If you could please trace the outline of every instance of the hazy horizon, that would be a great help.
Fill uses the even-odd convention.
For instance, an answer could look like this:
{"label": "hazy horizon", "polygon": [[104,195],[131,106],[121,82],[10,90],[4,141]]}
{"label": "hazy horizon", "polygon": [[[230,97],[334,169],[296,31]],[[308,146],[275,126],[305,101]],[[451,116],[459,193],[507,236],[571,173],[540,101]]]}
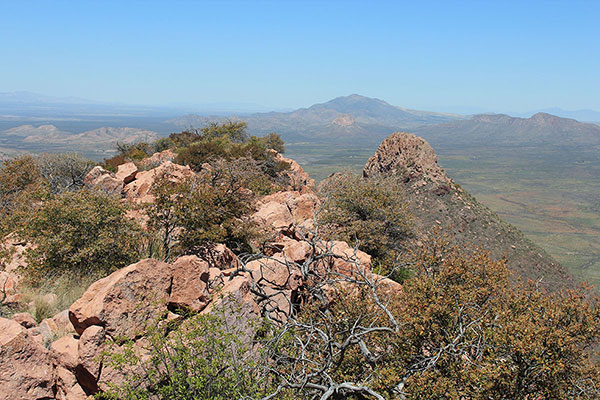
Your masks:
{"label": "hazy horizon", "polygon": [[298,2],[240,1],[218,2],[45,2],[22,1],[0,3],[0,41],[3,51],[3,62],[0,66],[0,92],[26,91],[59,97],[79,97],[104,102],[147,105],[197,105],[235,103],[267,110],[295,109],[353,93],[385,100],[391,104],[413,109],[467,113],[491,111],[500,112],[525,112],[553,107],[569,110],[600,109],[600,79],[591,79],[600,69],[600,53],[595,51],[600,33],[600,2],[501,2],[422,3]]}
{"label": "hazy horizon", "polygon": [[[193,104],[178,103],[160,104],[145,104],[125,103],[117,100],[109,101],[101,101],[80,97],[64,97],[25,91],[4,92],[0,90],[0,101],[3,95],[15,95],[33,99],[37,97],[44,99],[49,102],[59,102],[64,101],[70,104],[83,104],[132,107],[153,108],[164,110],[170,110],[175,114],[187,113],[191,114],[198,113],[208,113],[213,112],[224,115],[237,113],[241,115],[256,113],[273,112],[288,112],[296,110],[292,108],[270,108],[261,104],[243,103],[232,101],[212,102]],[[430,107],[424,107],[419,110],[424,111],[464,115],[472,115],[489,113],[502,114],[518,117],[528,117],[538,112],[544,112],[552,114],[579,113],[577,112],[600,114],[600,112],[589,108],[568,110],[558,107],[551,107],[527,110],[490,110],[475,106],[449,106],[437,109]],[[333,98],[311,104],[303,105],[297,108],[308,108],[316,104],[326,103],[336,98]],[[393,106],[416,110],[416,108],[403,105],[389,103]],[[362,95],[358,93],[335,96],[344,97],[352,95]],[[596,122],[594,118],[588,120]],[[572,118],[570,115],[565,117]],[[385,99],[377,99],[385,101]]]}

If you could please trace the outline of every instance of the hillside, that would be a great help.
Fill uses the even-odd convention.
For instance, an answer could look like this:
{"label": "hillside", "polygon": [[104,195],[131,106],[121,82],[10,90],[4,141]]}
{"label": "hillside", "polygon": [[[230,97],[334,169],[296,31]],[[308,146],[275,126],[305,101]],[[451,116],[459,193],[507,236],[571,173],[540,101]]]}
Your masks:
{"label": "hillside", "polygon": [[446,174],[437,164],[437,156],[427,141],[414,135],[405,133],[395,133],[383,141],[376,152],[367,162],[363,170],[363,177],[398,176],[403,183],[402,187],[414,219],[418,238],[441,232],[449,237],[453,243],[469,248],[481,248],[490,252],[493,257],[507,259],[509,268],[522,278],[541,281],[543,285],[552,288],[570,286],[574,282],[565,269],[547,253],[529,240],[516,228],[500,219],[496,214],[479,202],[450,178]]}
{"label": "hillside", "polygon": [[[523,232],[580,279],[587,280],[596,285],[600,284],[600,216],[598,204],[600,193],[600,126],[545,114],[538,114],[530,118],[516,118],[505,115],[487,115],[414,128],[407,130],[424,138],[436,149],[442,167],[459,183],[482,203]],[[335,171],[348,168],[356,172],[361,171],[365,162],[380,143],[373,140],[367,143],[340,146],[305,143],[288,145],[288,154],[297,160],[319,181]]]}

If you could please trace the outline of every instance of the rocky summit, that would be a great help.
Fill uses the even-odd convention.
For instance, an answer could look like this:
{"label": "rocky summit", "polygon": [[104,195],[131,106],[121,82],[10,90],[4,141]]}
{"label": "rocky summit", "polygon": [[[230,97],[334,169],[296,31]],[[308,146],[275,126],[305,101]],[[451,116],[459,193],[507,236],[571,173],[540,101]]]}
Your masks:
{"label": "rocky summit", "polygon": [[418,241],[422,240],[437,231],[443,232],[453,243],[473,249],[480,248],[490,252],[496,258],[506,258],[509,268],[516,272],[515,277],[537,281],[549,288],[555,289],[574,286],[575,282],[566,269],[539,247],[534,244],[513,226],[503,221],[494,213],[478,201],[446,175],[437,163],[436,154],[427,141],[411,133],[393,133],[381,143],[374,156],[368,160],[363,170],[363,176],[367,178],[384,175],[400,177],[399,182],[414,218]]}

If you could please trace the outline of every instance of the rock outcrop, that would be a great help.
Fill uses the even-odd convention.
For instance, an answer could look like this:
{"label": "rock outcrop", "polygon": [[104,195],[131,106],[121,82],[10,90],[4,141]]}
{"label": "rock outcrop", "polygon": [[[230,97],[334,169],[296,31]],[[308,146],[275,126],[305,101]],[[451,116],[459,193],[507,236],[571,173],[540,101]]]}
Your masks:
{"label": "rock outcrop", "polygon": [[119,165],[115,176],[116,178],[123,181],[125,185],[129,183],[135,179],[138,169],[136,165],[131,162]]}
{"label": "rock outcrop", "polygon": [[290,234],[298,229],[306,231],[314,228],[314,223],[313,218],[315,213],[320,205],[320,200],[314,193],[302,193],[298,191],[285,191],[266,196],[259,201],[257,205],[257,211],[253,214],[252,218],[263,226],[272,229],[278,233]]}
{"label": "rock outcrop", "polygon": [[155,153],[151,156],[144,159],[139,163],[140,167],[145,169],[149,169],[154,168],[166,162],[170,162],[174,161],[177,155],[172,150],[168,149],[161,152]]}
{"label": "rock outcrop", "polygon": [[273,150],[270,150],[274,156],[276,161],[285,163],[289,165],[289,169],[281,172],[289,178],[289,189],[291,190],[303,192],[312,192],[316,184],[314,179],[311,178],[296,161],[285,157]]}
{"label": "rock outcrop", "polygon": [[[170,263],[146,259],[121,269],[95,282],[66,310],[37,324],[29,313],[16,314],[12,319],[0,318],[0,385],[0,399],[45,399],[82,400],[115,384],[122,383],[125,377],[104,360],[104,351],[119,351],[126,340],[133,340],[133,347],[146,356],[147,345],[142,334],[149,324],[181,321],[190,313],[209,313],[232,302],[236,304],[235,320],[244,326],[250,339],[253,325],[248,322],[265,315],[284,320],[288,316],[304,283],[300,265],[318,258],[318,267],[342,274],[352,274],[357,265],[364,271],[370,271],[370,256],[354,249],[344,242],[325,242],[312,246],[306,240],[314,226],[314,217],[321,200],[311,191],[315,183],[296,162],[277,155],[278,160],[290,163],[290,169],[285,172],[290,179],[292,190],[275,193],[259,200],[253,219],[274,238],[262,257],[243,264],[225,245],[216,244],[204,259],[189,255],[183,256]],[[155,167],[144,171],[131,162],[119,166],[116,175],[96,166],[85,179],[87,185],[121,197],[135,204],[154,201],[150,188],[158,176],[164,175],[177,182],[195,175],[191,168],[171,163],[172,155],[164,152],[153,155],[146,165]]]}
{"label": "rock outcrop", "polygon": [[125,185],[124,190],[127,199],[132,202],[138,204],[152,202],[153,198],[151,191],[152,186],[156,179],[161,176],[165,176],[172,181],[178,182],[187,178],[194,176],[194,172],[187,166],[183,166],[166,161],[154,168],[146,171],[137,172],[135,179]]}
{"label": "rock outcrop", "polygon": [[363,172],[363,177],[372,177],[380,175],[394,175],[399,176],[406,182],[413,182],[418,181],[422,183],[426,181],[431,181],[440,184],[450,184],[451,181],[437,163],[437,156],[432,148],[427,141],[417,136],[407,133],[399,132],[391,135],[382,142],[375,153],[367,162],[364,167]]}
{"label": "rock outcrop", "polygon": [[418,246],[423,239],[432,235],[439,235],[439,229],[455,244],[472,249],[484,249],[497,259],[506,258],[508,267],[514,272],[516,278],[538,280],[549,289],[554,289],[574,286],[574,281],[564,268],[543,250],[532,243],[517,229],[503,221],[489,209],[478,202],[450,179],[438,165],[436,154],[426,141],[414,135],[406,133],[394,133],[382,142],[374,156],[368,160],[363,170],[363,177],[370,178],[380,176],[398,178],[396,183],[402,189],[403,197],[413,216],[415,239],[413,245]]}
{"label": "rock outcrop", "polygon": [[116,195],[120,196],[122,192],[124,183],[123,180],[119,179],[112,173],[99,166],[95,166],[86,176],[84,179],[84,184],[88,187],[98,189],[112,195]]}
{"label": "rock outcrop", "polygon": [[54,369],[47,349],[36,341],[15,321],[0,319],[0,389],[0,400],[42,400],[55,398],[54,393],[55,382]]}

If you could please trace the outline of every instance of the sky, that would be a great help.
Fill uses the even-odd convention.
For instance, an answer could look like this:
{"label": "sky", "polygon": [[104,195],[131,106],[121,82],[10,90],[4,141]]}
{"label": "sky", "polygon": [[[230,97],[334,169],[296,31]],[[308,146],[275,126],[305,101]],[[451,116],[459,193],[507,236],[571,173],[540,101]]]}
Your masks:
{"label": "sky", "polygon": [[276,109],[298,108],[353,93],[379,98],[402,107],[429,110],[463,112],[512,110],[525,111],[551,107],[600,110],[600,0],[590,1],[365,1],[109,1],[54,1],[0,0],[0,92],[29,91],[52,96],[72,96],[103,101],[150,105],[195,105],[219,103],[251,104]]}

